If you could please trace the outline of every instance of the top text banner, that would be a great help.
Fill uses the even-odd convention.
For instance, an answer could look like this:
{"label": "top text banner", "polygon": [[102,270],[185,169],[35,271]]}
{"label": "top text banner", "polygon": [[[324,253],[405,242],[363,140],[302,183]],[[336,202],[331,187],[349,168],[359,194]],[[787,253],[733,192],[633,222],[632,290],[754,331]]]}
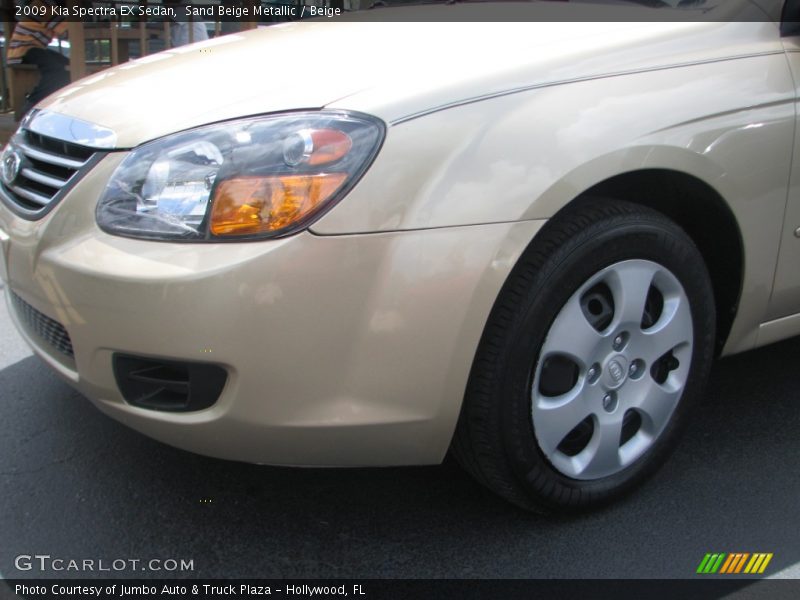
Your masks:
{"label": "top text banner", "polygon": [[172,21],[243,22],[266,25],[278,22],[311,19],[335,21],[464,22],[498,21],[527,22],[700,21],[730,22],[735,21],[779,22],[781,18],[782,0],[545,0],[526,2],[509,2],[434,0],[293,0],[271,1],[249,0],[115,1],[59,0],[0,0],[0,6],[17,21],[58,19],[66,21],[135,23]]}

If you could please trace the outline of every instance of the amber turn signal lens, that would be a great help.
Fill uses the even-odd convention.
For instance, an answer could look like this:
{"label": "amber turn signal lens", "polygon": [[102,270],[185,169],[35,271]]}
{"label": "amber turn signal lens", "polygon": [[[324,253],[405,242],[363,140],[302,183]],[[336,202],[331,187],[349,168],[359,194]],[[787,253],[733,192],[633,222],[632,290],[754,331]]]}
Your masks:
{"label": "amber turn signal lens", "polygon": [[256,176],[228,179],[219,184],[214,195],[210,221],[210,230],[215,236],[257,234],[278,231],[289,227],[313,212],[336,192],[348,176],[343,173],[324,174]]}

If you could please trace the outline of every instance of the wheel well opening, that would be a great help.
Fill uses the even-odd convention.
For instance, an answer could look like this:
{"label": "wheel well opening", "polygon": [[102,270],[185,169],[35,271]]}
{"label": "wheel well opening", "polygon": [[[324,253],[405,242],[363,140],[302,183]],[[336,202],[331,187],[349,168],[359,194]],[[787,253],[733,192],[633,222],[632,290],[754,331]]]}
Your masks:
{"label": "wheel well opening", "polygon": [[648,207],[660,212],[674,221],[692,238],[703,256],[712,281],[717,313],[717,353],[721,352],[729,334],[738,306],[742,285],[744,261],[744,250],[740,231],[731,210],[720,195],[711,186],[692,176],[672,170],[649,169],[619,175],[604,181],[585,191],[580,197],[603,197],[626,201]]}

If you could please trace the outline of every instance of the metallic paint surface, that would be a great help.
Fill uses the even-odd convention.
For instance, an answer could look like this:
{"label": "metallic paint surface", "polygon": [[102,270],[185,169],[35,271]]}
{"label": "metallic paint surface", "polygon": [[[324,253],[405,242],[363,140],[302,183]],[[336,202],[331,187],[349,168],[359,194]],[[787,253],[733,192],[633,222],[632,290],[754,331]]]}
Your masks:
{"label": "metallic paint surface", "polygon": [[[113,417],[156,438],[193,451],[228,458],[276,464],[343,465],[438,463],[448,447],[477,343],[499,287],[542,223],[538,220],[414,231],[344,236],[319,236],[308,233],[273,241],[227,244],[173,244],[114,237],[99,231],[94,221],[94,200],[122,155],[110,155],[70,192],[50,216],[38,222],[23,221],[0,208],[0,228],[11,231],[14,240],[9,259],[9,287],[37,309],[65,325],[75,348],[74,362],[46,348],[21,327],[25,339],[59,373]],[[110,359],[115,351],[148,356],[214,362],[228,368],[230,379],[218,403],[206,410],[181,414],[160,413],[125,405],[113,378]],[[12,318],[21,325],[9,302]]]}
{"label": "metallic paint surface", "polygon": [[[642,169],[668,169],[695,177],[719,193],[738,221],[745,247],[744,288],[725,353],[742,351],[800,331],[795,317],[800,299],[794,267],[797,185],[789,188],[795,127],[796,86],[775,23],[426,23],[403,52],[356,52],[365,45],[388,49],[408,38],[408,23],[298,23],[230,36],[157,54],[76,82],[48,99],[43,108],[113,130],[119,148],[128,148],[179,130],[246,115],[320,107],[355,110],[378,116],[390,125],[384,147],[365,176],[343,200],[305,232],[283,239],[248,243],[186,244],[136,240],[106,235],[95,225],[95,204],[125,151],[109,153],[43,220],[27,222],[0,205],[9,288],[68,329],[75,348],[75,362],[50,353],[22,330],[36,351],[105,412],[152,437],[200,453],[255,462],[318,465],[381,465],[435,463],[443,457],[454,429],[475,350],[494,301],[517,259],[545,222],[582,192],[613,176]],[[216,406],[191,414],[157,413],[124,404],[109,366],[114,351],[177,359],[214,361],[230,370],[229,382]],[[333,44],[360,57],[298,78],[295,63],[275,61],[265,77],[247,77],[253,56],[274,56],[297,46],[320,53]],[[435,51],[443,46],[465,48],[464,53]],[[203,76],[212,70],[219,78],[212,87]]]}

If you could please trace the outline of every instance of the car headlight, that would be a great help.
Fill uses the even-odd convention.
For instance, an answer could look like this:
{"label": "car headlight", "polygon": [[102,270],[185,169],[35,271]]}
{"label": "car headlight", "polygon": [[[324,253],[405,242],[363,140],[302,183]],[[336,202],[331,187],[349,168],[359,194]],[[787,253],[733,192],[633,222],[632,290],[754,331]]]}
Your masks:
{"label": "car headlight", "polygon": [[384,127],[378,119],[349,113],[321,111],[249,118],[206,126],[172,135],[143,145],[131,151],[115,171],[98,204],[96,215],[99,226],[109,233],[154,239],[200,241],[282,236],[298,230],[323,213],[353,185],[371,163],[383,139]]}

